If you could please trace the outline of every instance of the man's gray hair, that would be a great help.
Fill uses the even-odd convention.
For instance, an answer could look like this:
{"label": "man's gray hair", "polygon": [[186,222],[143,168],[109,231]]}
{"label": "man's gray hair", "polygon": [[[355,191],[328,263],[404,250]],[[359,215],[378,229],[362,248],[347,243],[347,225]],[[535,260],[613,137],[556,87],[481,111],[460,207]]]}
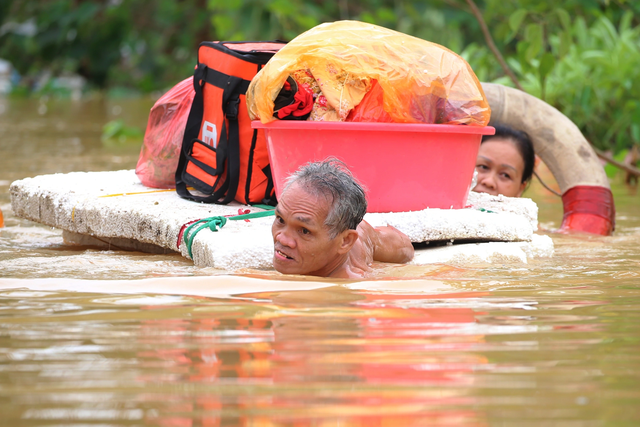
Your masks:
{"label": "man's gray hair", "polygon": [[332,239],[342,232],[348,229],[355,230],[362,220],[366,212],[367,204],[365,192],[362,186],[355,178],[342,161],[334,158],[329,158],[324,161],[308,163],[289,176],[285,184],[285,192],[295,181],[307,191],[315,196],[322,195],[330,200],[331,204],[325,223],[329,230]]}

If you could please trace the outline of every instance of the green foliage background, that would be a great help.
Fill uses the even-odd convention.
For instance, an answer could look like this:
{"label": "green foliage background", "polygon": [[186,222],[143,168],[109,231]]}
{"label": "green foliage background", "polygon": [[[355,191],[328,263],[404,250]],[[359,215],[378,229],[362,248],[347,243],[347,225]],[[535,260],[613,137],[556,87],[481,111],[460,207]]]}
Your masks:
{"label": "green foliage background", "polygon": [[[472,14],[467,0],[339,0],[332,2],[320,0],[51,0],[3,0],[0,4],[0,58],[10,61],[23,78],[17,92],[52,91],[52,85],[35,85],[45,72],[53,76],[79,74],[87,80],[89,89],[138,93],[163,91],[192,73],[197,47],[202,40],[288,40],[322,22],[348,19],[369,22],[441,44],[460,54],[470,63],[480,80],[514,86],[488,48],[479,24]],[[572,119],[597,148],[619,152],[640,143],[640,68],[640,2],[633,0],[476,0],[498,48],[526,91],[547,101]]]}

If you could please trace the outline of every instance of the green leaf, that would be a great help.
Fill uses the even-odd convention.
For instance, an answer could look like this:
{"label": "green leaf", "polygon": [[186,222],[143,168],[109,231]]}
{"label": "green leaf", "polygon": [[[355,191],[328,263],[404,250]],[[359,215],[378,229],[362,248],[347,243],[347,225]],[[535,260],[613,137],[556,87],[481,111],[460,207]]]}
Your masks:
{"label": "green leaf", "polygon": [[611,58],[608,52],[597,50],[590,50],[582,53],[581,58],[585,61],[591,62],[589,63],[606,65],[610,62]]}
{"label": "green leaf", "polygon": [[367,11],[368,12],[363,12],[360,16],[360,20],[363,22],[369,23],[373,23],[372,24],[376,22],[376,19],[373,14]]}
{"label": "green leaf", "polygon": [[569,14],[566,10],[561,8],[557,8],[555,12],[558,16],[559,20],[565,31],[570,31],[571,29],[571,18]]}
{"label": "green leaf", "polygon": [[208,0],[208,7],[213,10],[219,9],[223,10],[227,10],[231,9],[234,10],[238,10],[242,5],[242,0]]}
{"label": "green leaf", "polygon": [[573,41],[571,34],[569,31],[564,31],[560,34],[560,38],[558,48],[558,53],[560,57],[563,57],[569,53],[570,48]]}
{"label": "green leaf", "polygon": [[542,26],[537,24],[530,24],[526,26],[525,34],[525,38],[529,45],[525,56],[528,62],[537,56],[542,49],[543,45],[543,33]]}
{"label": "green leaf", "polygon": [[632,139],[636,143],[640,143],[640,125],[638,124],[634,124],[630,127]]}
{"label": "green leaf", "polygon": [[120,133],[124,127],[124,121],[120,119],[118,120],[114,120],[107,123],[103,126],[102,139],[109,139],[114,137]]}
{"label": "green leaf", "polygon": [[294,18],[296,22],[300,27],[305,29],[309,29],[319,24],[316,19],[312,16],[302,15],[298,15],[300,16],[295,16]]}
{"label": "green leaf", "polygon": [[618,35],[615,27],[612,23],[606,16],[601,16],[598,23],[602,26],[605,31],[606,36],[604,38],[607,44],[607,47],[612,48],[615,44],[616,39],[617,41]]}
{"label": "green leaf", "polygon": [[143,132],[138,128],[133,126],[126,126],[122,119],[118,119],[109,122],[103,126],[103,132],[101,138],[102,142],[117,141],[121,143],[133,140],[138,140],[144,136]]}
{"label": "green leaf", "polygon": [[632,12],[628,11],[624,13],[619,25],[619,31],[621,34],[632,29],[632,25],[634,16]]}
{"label": "green leaf", "polygon": [[526,41],[522,41],[517,44],[517,55],[519,63],[521,68],[521,72],[524,73],[528,72],[531,68],[530,60],[527,57],[527,53],[530,48],[530,43]]}
{"label": "green leaf", "polygon": [[509,43],[517,34],[517,32],[512,31],[509,26],[507,22],[501,22],[494,26],[491,30],[496,40],[502,40],[506,43]]}
{"label": "green leaf", "polygon": [[380,22],[393,22],[397,21],[397,19],[396,15],[392,9],[383,7],[377,10],[377,16]]}
{"label": "green leaf", "polygon": [[[607,176],[607,177],[612,178],[616,176],[619,172],[620,170],[615,166],[611,164],[607,163],[604,167],[605,172]],[[614,156],[614,160],[616,160],[620,162],[622,162],[628,151],[629,150],[624,150],[620,152],[619,152]]]}
{"label": "green leaf", "polygon": [[555,66],[555,58],[551,53],[547,52],[542,55],[538,69],[539,74],[541,83],[553,69]]}
{"label": "green leaf", "polygon": [[625,105],[625,109],[626,108],[633,112],[632,113],[632,119],[639,127],[640,125],[640,101],[634,100],[629,100],[631,101],[627,101],[627,105]]}
{"label": "green leaf", "polygon": [[578,40],[578,44],[587,47],[589,46],[590,36],[589,38],[588,29],[586,23],[582,17],[578,17],[574,24],[574,32]]}
{"label": "green leaf", "polygon": [[518,9],[517,11],[510,15],[509,20],[509,26],[514,33],[517,33],[520,28],[521,25],[528,12],[524,9]]}

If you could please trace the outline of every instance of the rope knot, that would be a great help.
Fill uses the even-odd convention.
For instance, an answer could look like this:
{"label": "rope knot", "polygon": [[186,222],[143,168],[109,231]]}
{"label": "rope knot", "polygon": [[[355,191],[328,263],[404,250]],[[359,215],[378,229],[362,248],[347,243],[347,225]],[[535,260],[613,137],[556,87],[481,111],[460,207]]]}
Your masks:
{"label": "rope knot", "polygon": [[274,215],[273,207],[262,205],[256,205],[257,207],[268,210],[257,212],[251,212],[247,210],[242,214],[242,209],[239,210],[240,215],[227,217],[221,216],[217,216],[206,218],[187,224],[183,225],[183,229],[185,227],[184,233],[180,232],[178,238],[178,247],[180,243],[180,237],[182,236],[187,248],[189,257],[193,260],[192,249],[193,241],[198,232],[205,228],[209,228],[212,232],[216,232],[222,228],[227,222],[227,220],[244,220],[248,222],[249,219],[265,217]]}
{"label": "rope knot", "polygon": [[211,217],[207,223],[206,224],[211,231],[216,232],[220,229],[226,224],[227,220],[228,219],[222,216],[217,216],[215,217]]}

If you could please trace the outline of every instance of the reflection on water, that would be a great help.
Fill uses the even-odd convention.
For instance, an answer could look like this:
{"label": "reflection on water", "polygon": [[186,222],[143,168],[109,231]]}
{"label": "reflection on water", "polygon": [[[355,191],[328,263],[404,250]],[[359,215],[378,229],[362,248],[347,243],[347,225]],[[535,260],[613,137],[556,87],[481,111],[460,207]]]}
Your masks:
{"label": "reflection on water", "polygon": [[[79,424],[191,426],[196,425],[399,425],[604,425],[604,421],[625,423],[637,420],[639,303],[637,292],[629,294],[625,302],[612,301],[614,293],[585,286],[566,288],[562,297],[548,293],[550,288],[462,292],[433,295],[373,292],[335,287],[318,290],[248,294],[227,299],[8,291],[2,293],[1,401],[8,425]],[[629,322],[615,321],[622,313]]]}
{"label": "reflection on water", "polygon": [[[343,282],[327,287],[302,291],[231,291],[232,296],[208,297],[189,296],[187,276],[211,276],[211,287],[224,286],[226,278],[213,269],[197,269],[180,255],[154,255],[65,245],[60,232],[12,216],[7,188],[13,180],[44,173],[134,168],[140,145],[104,146],[100,141],[101,126],[118,116],[142,128],[152,101],[0,101],[0,206],[7,224],[0,232],[0,277],[28,279],[55,278],[63,289],[65,279],[119,279],[118,286],[107,289],[109,281],[87,282],[76,293],[39,287],[0,290],[0,413],[6,426],[337,426],[640,426],[640,224],[639,195],[616,183],[613,188],[618,215],[615,237],[552,235],[556,249],[555,257],[523,264],[380,266],[379,273],[397,281]],[[540,220],[546,228],[558,228],[563,210],[559,200],[534,183],[528,193],[540,206]],[[185,295],[136,291],[137,279],[163,276]],[[247,271],[243,274],[266,279],[266,289],[283,283],[275,273]]]}

